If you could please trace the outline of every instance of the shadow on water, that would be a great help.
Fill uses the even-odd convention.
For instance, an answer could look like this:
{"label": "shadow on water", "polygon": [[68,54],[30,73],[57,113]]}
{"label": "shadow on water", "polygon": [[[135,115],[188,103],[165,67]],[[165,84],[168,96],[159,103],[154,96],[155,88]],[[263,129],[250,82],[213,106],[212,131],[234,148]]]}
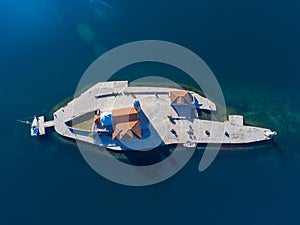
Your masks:
{"label": "shadow on water", "polygon": [[[218,154],[218,158],[225,159],[235,157],[247,158],[247,160],[261,160],[262,163],[269,163],[286,164],[290,162],[289,153],[276,144],[276,137],[275,140],[267,141],[251,144],[235,145],[223,144]],[[92,151],[101,157],[107,157],[107,152],[118,161],[131,165],[138,166],[146,166],[158,163],[169,157],[174,151],[177,146],[179,151],[185,151],[190,150],[180,145],[175,145],[161,146],[151,150],[147,151],[128,150],[122,151],[114,151],[98,146],[81,142],[80,144],[80,148],[88,151]],[[63,154],[68,154],[68,149],[77,149],[78,144],[75,140],[63,137],[56,133],[53,128],[49,128],[44,136],[39,137],[36,139],[39,143],[44,145],[51,144],[55,139],[64,145],[66,149]],[[205,144],[198,144],[193,158],[196,160],[203,155],[207,145]]]}
{"label": "shadow on water", "polygon": [[222,145],[221,150],[220,148],[219,156],[220,158],[224,158],[228,157],[230,158],[236,156],[243,158],[247,158],[249,160],[263,160],[263,163],[270,163],[270,161],[279,163],[280,164],[287,164],[289,160],[288,159],[288,155],[285,151],[278,147],[278,146],[274,140],[268,140],[270,141],[265,141],[258,143],[243,145],[236,146],[230,145]]}
{"label": "shadow on water", "polygon": [[[179,151],[184,151],[188,149],[180,145],[175,145],[161,146],[151,150],[145,151],[130,150],[120,151],[112,150],[90,144],[85,143],[81,142],[81,147],[97,152],[101,155],[103,151],[108,151],[112,157],[122,162],[130,165],[141,166],[153,165],[162,161],[171,155],[177,146],[180,147]],[[237,145],[222,145],[219,154],[221,157],[230,154],[244,154],[249,155],[247,154],[255,155],[259,153],[276,154],[280,157],[278,158],[286,159],[283,151],[279,149],[277,145],[272,141],[266,141],[260,143]],[[206,148],[206,144],[198,144],[195,152],[202,154]],[[76,143],[71,138],[70,140],[71,142]]]}
{"label": "shadow on water", "polygon": [[132,165],[139,166],[143,166],[152,165],[162,161],[172,154],[172,147],[167,147],[163,146],[165,147],[159,147],[149,151],[127,151],[120,154],[124,154],[126,156],[126,160],[121,162],[123,162]]}

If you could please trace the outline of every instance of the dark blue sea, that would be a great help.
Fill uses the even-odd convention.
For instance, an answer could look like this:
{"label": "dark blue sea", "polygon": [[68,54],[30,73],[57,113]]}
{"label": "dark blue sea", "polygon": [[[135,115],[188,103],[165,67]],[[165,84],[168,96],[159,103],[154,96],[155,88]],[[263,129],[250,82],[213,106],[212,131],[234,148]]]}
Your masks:
{"label": "dark blue sea", "polygon": [[[299,102],[300,66],[300,2],[295,0],[262,0],[258,1],[218,0],[151,0],[76,0],[72,1],[50,0],[0,0],[0,90],[1,96],[0,119],[1,128],[0,135],[0,225],[93,224],[147,224],[262,225],[300,224],[300,107]],[[203,153],[201,149],[196,151],[192,158],[180,172],[166,181],[152,186],[138,187],[125,186],[111,182],[100,176],[86,163],[75,144],[58,136],[53,130],[47,130],[47,136],[32,138],[29,134],[29,126],[16,121],[30,119],[34,115],[45,115],[49,120],[55,107],[72,96],[83,73],[92,62],[105,51],[129,42],[149,39],[173,42],[192,50],[204,60],[214,73],[224,93],[228,113],[244,115],[246,123],[269,128],[278,132],[273,144],[266,146],[222,150],[209,168],[203,172],[198,172],[198,164]],[[134,80],[137,75],[151,75],[150,72],[165,72],[156,70],[150,71],[139,66],[137,71],[120,73],[118,79]],[[192,82],[166,72],[167,78],[176,80],[186,85],[193,86]]]}

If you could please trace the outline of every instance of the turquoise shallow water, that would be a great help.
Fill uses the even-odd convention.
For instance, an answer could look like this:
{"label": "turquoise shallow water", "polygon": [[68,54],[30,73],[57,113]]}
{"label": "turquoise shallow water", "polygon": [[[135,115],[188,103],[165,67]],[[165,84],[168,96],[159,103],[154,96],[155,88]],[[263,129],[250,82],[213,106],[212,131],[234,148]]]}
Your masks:
{"label": "turquoise shallow water", "polygon": [[[295,1],[219,1],[162,1],[111,0],[106,3],[99,0],[89,1],[79,0],[71,4],[63,1],[35,0],[23,1],[18,0],[8,2],[0,1],[0,75],[0,89],[1,97],[0,120],[1,124],[0,171],[1,185],[0,224],[151,224],[155,223],[168,224],[198,223],[205,224],[299,224],[299,164],[300,160],[299,127],[299,60],[300,56],[299,3]],[[124,43],[145,39],[156,39],[170,41],[185,46],[199,55],[213,70],[223,90],[229,112],[243,114],[247,123],[267,127],[278,131],[274,146],[221,152],[209,169],[199,174],[197,169],[202,152],[198,150],[189,163],[175,176],[164,182],[153,186],[136,188],[118,185],[99,176],[85,163],[76,146],[60,139],[51,131],[44,138],[32,139],[27,126],[16,122],[16,120],[28,117],[34,113],[48,115],[56,104],[72,95],[81,76],[90,63],[103,52]],[[149,68],[141,66],[129,72],[120,72],[118,78],[133,80],[140,73],[150,73]],[[158,67],[151,72],[163,72],[169,78],[181,80],[181,76]],[[185,80],[185,85],[193,85],[191,81]]]}

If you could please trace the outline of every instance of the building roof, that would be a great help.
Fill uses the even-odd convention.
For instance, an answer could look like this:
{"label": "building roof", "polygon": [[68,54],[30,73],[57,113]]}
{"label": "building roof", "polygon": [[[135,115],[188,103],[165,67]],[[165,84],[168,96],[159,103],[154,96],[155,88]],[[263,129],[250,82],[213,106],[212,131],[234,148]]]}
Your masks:
{"label": "building roof", "polygon": [[114,124],[129,121],[133,121],[138,120],[138,114],[135,108],[131,107],[130,108],[126,108],[120,109],[112,110],[113,122]]}
{"label": "building roof", "polygon": [[112,110],[112,113],[113,117],[127,115],[137,114],[137,110],[133,107],[128,107],[130,108],[126,108],[116,109]]}
{"label": "building roof", "polygon": [[112,135],[112,139],[118,138],[119,139],[126,138],[124,137],[132,138],[135,136],[142,138],[142,137],[139,118],[138,117],[138,113],[134,107],[129,107],[131,108],[127,108],[112,110],[113,122],[113,127],[114,131]]}
{"label": "building roof", "polygon": [[138,138],[142,138],[141,130],[139,121],[131,121],[129,122],[117,123],[114,128],[114,131],[112,135],[112,139],[119,138],[117,139],[128,138],[134,138],[134,136],[137,136]]}
{"label": "building roof", "polygon": [[171,91],[170,94],[170,103],[173,104],[190,104],[192,103],[190,93],[187,91]]}

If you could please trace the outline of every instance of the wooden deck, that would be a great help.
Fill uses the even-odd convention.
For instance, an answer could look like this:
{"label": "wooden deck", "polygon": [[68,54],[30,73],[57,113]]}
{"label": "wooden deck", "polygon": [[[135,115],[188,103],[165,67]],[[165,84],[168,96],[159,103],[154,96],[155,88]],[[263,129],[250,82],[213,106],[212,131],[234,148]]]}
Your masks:
{"label": "wooden deck", "polygon": [[[54,121],[45,122],[41,117],[41,133],[45,133],[44,128],[52,126],[60,135],[113,149],[123,150],[127,149],[140,150],[152,148],[162,145],[191,142],[200,143],[220,143],[239,144],[256,142],[271,139],[265,135],[265,132],[272,132],[268,129],[248,126],[244,126],[242,116],[230,115],[228,121],[222,122],[195,119],[188,117],[178,117],[176,111],[170,104],[168,92],[176,89],[172,88],[156,87],[128,87],[128,81],[98,83],[71,101],[65,106],[56,111],[53,115]],[[92,137],[85,133],[71,129],[66,125],[66,121],[70,121],[74,118],[93,111],[99,108],[102,111],[110,111],[113,109],[132,107],[135,99],[140,101],[142,111],[149,122],[147,130],[143,130],[144,134],[142,139],[137,138],[117,140],[112,140],[110,136]],[[201,96],[194,92],[190,92],[199,103],[199,109],[216,111],[216,105],[208,99]],[[168,118],[170,114],[175,119],[171,122]]]}

